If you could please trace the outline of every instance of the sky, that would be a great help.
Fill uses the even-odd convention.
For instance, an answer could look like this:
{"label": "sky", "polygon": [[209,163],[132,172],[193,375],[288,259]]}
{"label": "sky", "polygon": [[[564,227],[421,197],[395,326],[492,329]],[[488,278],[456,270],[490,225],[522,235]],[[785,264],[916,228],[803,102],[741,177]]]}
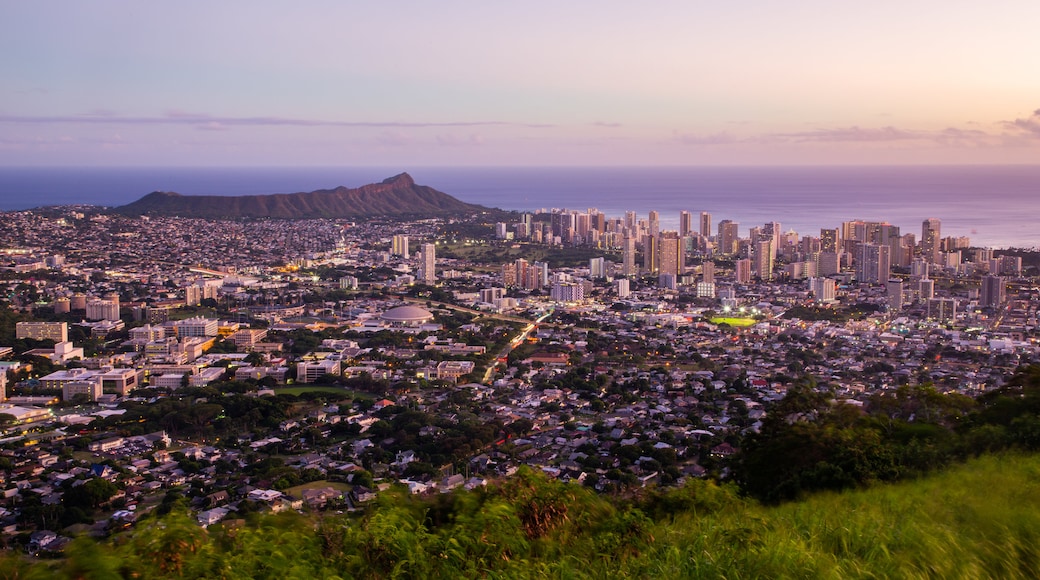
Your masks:
{"label": "sky", "polygon": [[187,1],[175,2],[105,1],[51,3],[0,0],[0,166],[379,166],[1040,164],[1039,1],[911,0],[847,3],[830,0],[540,1],[510,3],[443,0],[359,2]]}

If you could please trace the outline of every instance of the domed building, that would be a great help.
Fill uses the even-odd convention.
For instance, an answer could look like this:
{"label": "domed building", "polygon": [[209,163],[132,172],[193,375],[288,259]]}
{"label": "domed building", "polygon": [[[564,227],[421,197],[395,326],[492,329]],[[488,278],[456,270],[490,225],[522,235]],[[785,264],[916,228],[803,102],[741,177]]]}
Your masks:
{"label": "domed building", "polygon": [[432,321],[434,317],[432,313],[425,309],[414,305],[403,305],[391,309],[384,312],[380,315],[380,319],[395,327],[417,327]]}

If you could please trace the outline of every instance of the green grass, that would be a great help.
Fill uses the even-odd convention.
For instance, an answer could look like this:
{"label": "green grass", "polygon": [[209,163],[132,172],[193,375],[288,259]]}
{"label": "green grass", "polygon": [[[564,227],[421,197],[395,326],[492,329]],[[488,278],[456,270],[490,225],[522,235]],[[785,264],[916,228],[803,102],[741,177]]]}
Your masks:
{"label": "green grass", "polygon": [[715,325],[724,324],[735,327],[745,327],[752,326],[758,322],[752,318],[730,317],[714,317],[709,320]]}
{"label": "green grass", "polygon": [[348,396],[352,398],[371,398],[371,395],[332,385],[301,385],[303,386],[277,387],[273,389],[276,394],[289,394],[298,396],[303,394],[312,392],[325,393]]}
{"label": "green grass", "polygon": [[330,487],[340,491],[347,492],[351,490],[352,486],[348,484],[340,482],[332,482],[324,480],[320,480],[303,484],[288,488],[283,492],[295,498],[302,498],[302,491],[310,489],[320,489]]}
{"label": "green grass", "polygon": [[14,555],[0,557],[0,577],[30,578],[130,577],[117,569],[145,578],[391,578],[972,578],[1040,578],[1040,455],[1003,454],[976,459],[924,479],[842,493],[822,494],[772,508],[741,497],[732,488],[698,480],[681,489],[651,495],[635,501],[599,496],[580,486],[555,482],[529,469],[487,490],[417,499],[404,492],[383,493],[366,517],[283,514],[261,517],[246,526],[222,533],[218,527],[202,533],[186,513],[176,512],[162,520],[144,519],[128,535],[97,545],[85,538],[69,550],[66,561],[29,561]]}

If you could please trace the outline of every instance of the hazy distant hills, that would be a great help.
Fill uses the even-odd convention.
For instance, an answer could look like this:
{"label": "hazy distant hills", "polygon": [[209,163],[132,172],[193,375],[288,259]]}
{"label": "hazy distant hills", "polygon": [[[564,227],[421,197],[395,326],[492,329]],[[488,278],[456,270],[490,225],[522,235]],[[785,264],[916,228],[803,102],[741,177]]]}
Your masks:
{"label": "hazy distant hills", "polygon": [[132,203],[114,208],[111,212],[126,215],[157,215],[217,219],[250,218],[362,218],[384,216],[418,216],[433,217],[480,211],[487,208],[463,202],[449,195],[427,186],[417,185],[406,172],[376,183],[353,189],[344,187],[300,193],[238,196],[198,195],[189,196],[171,192],[153,192]]}

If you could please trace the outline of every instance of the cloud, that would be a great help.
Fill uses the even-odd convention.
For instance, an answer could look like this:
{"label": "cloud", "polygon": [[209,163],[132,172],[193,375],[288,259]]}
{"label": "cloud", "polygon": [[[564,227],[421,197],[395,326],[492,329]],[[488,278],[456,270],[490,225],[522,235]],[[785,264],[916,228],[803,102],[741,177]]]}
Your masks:
{"label": "cloud", "polygon": [[618,128],[623,127],[623,124],[615,122],[595,122],[591,124],[596,127],[611,128]]}
{"label": "cloud", "polygon": [[909,131],[890,126],[872,129],[853,126],[852,127],[828,129],[820,129],[811,131],[775,134],[770,136],[782,139],[792,139],[798,141],[833,142],[876,142],[899,141],[927,139],[929,135],[925,133]]}
{"label": "cloud", "polygon": [[218,127],[225,129],[232,127],[265,126],[320,127],[422,128],[427,127],[476,127],[499,126],[533,128],[553,128],[554,124],[534,123],[523,123],[508,121],[487,120],[483,121],[353,121],[309,119],[269,116],[241,117],[222,117],[176,110],[172,110],[161,116],[120,116],[107,111],[99,111],[78,115],[33,116],[23,115],[0,115],[0,123],[16,124],[89,124],[138,125],[187,125],[201,128]]}
{"label": "cloud", "polygon": [[693,134],[674,132],[672,137],[677,141],[685,145],[724,145],[738,142],[739,140],[731,134],[727,132],[722,132],[711,134]]}
{"label": "cloud", "polygon": [[973,129],[962,129],[950,127],[943,130],[935,134],[933,138],[936,142],[944,145],[959,146],[984,146],[993,144],[997,137],[981,130]]}
{"label": "cloud", "polygon": [[1030,117],[1017,119],[1005,122],[1004,126],[1021,132],[1031,137],[1040,138],[1040,109],[1036,109]]}

